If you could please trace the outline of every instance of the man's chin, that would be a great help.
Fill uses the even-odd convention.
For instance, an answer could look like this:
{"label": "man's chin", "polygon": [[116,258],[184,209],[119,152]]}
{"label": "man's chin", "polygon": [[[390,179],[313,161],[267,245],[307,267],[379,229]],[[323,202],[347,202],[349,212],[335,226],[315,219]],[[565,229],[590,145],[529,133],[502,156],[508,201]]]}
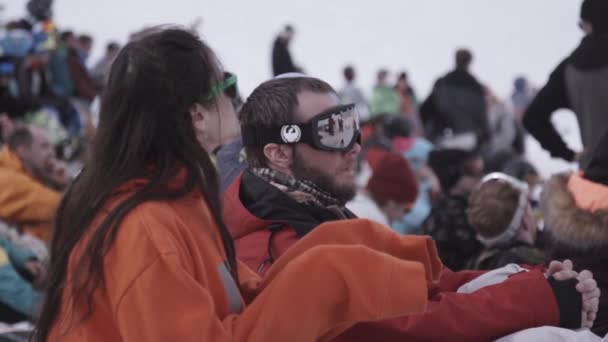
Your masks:
{"label": "man's chin", "polygon": [[347,202],[351,200],[355,197],[357,191],[356,186],[353,182],[347,182],[349,183],[344,183],[338,184],[337,190],[339,190],[337,194],[335,194],[339,199],[345,202]]}

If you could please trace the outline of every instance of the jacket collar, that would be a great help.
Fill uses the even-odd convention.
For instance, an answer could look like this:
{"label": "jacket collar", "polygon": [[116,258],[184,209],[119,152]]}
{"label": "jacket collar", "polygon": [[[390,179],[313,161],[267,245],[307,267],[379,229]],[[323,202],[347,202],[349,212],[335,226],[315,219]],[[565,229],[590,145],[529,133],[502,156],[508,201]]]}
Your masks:
{"label": "jacket collar", "polygon": [[234,238],[237,239],[256,231],[268,229],[272,224],[279,224],[292,227],[301,238],[323,222],[348,218],[355,218],[355,215],[347,210],[347,217],[341,217],[332,211],[320,207],[302,204],[297,202],[275,187],[247,170],[237,178],[224,194],[224,213],[225,221]]}

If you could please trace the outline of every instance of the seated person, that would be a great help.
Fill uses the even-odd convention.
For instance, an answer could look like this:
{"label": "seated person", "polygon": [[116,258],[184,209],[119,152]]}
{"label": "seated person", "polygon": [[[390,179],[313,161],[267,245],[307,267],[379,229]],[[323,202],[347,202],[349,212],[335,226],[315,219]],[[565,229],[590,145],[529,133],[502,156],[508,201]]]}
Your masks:
{"label": "seated person", "polygon": [[[361,148],[357,142],[359,136],[355,106],[340,106],[336,92],[325,82],[311,77],[286,77],[265,82],[253,91],[242,109],[240,117],[244,144],[246,148],[249,168],[236,179],[224,194],[224,214],[225,222],[235,241],[237,257],[252,269],[264,274],[293,249],[301,248],[301,242],[314,233],[322,223],[330,221],[345,228],[356,226],[351,219],[357,217],[344,206],[356,194],[355,177],[355,164]],[[429,303],[424,313],[357,325],[341,336],[341,341],[451,341],[486,342],[523,329],[545,325],[573,328],[590,325],[589,317],[594,314],[592,305],[582,313],[582,294],[594,290],[593,285],[576,287],[576,274],[568,273],[568,277],[557,276],[555,268],[545,272],[539,269],[517,273],[498,285],[486,287],[469,294],[456,293],[458,288],[481,275],[479,271],[453,272],[444,266],[438,280],[427,282]],[[331,136],[326,132],[329,116],[344,121],[344,129]]]}
{"label": "seated person", "polygon": [[49,141],[44,130],[34,127],[24,127],[14,130],[7,144],[0,152],[0,219],[18,225],[34,235],[46,240],[50,237],[50,227],[61,197],[60,190],[67,186],[69,179],[65,166],[55,158],[53,147]]}
{"label": "seated person", "polygon": [[[596,148],[590,155],[590,161],[587,167],[581,172],[553,176],[547,183],[541,198],[541,208],[545,222],[545,231],[548,236],[547,249],[550,257],[565,257],[593,272],[599,288],[603,291],[608,291],[608,155],[606,148],[608,141],[608,134],[604,134]],[[599,298],[599,310],[592,331],[602,337],[608,334],[608,295],[604,294]]]}
{"label": "seated person", "polygon": [[13,323],[34,319],[37,315],[37,311],[42,297],[40,292],[34,289],[33,283],[39,286],[44,277],[44,269],[42,265],[31,252],[18,248],[5,238],[0,238],[0,322],[7,323]]}
{"label": "seated person", "polygon": [[482,182],[473,192],[470,197],[467,213],[469,222],[477,232],[477,237],[484,246],[483,252],[469,265],[471,269],[489,270],[501,267],[511,263],[519,264],[538,265],[545,262],[545,254],[534,246],[536,238],[538,223],[528,197],[530,196],[527,184],[519,181],[514,178],[502,173],[492,173],[483,178]]}
{"label": "seated person", "polygon": [[468,262],[481,252],[483,246],[476,238],[477,233],[468,221],[466,213],[469,196],[482,177],[483,162],[479,155],[472,152],[456,149],[443,149],[430,152],[429,165],[438,178],[442,189],[442,195],[434,204],[430,215],[422,225],[424,234],[429,235],[435,240],[442,261],[450,269],[456,271],[464,270]]}

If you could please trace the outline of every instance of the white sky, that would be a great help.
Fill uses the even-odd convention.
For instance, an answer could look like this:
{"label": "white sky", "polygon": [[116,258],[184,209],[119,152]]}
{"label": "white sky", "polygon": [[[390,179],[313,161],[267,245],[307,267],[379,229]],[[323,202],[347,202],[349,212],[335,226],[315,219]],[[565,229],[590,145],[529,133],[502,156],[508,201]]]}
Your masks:
{"label": "white sky", "polygon": [[[294,58],[309,74],[325,79],[338,88],[342,85],[341,70],[346,63],[353,63],[358,71],[360,85],[368,92],[373,84],[377,70],[383,66],[394,72],[406,69],[420,97],[425,97],[436,78],[450,69],[454,50],[465,45],[475,52],[474,73],[501,96],[508,96],[514,76],[521,74],[528,76],[536,86],[544,84],[550,72],[578,43],[582,36],[577,26],[581,0],[296,0],[54,0],[55,20],[60,28],[93,35],[96,40],[93,62],[110,39],[124,43],[129,33],[146,26],[169,23],[187,25],[200,17],[203,21],[199,31],[218,54],[226,69],[236,72],[244,95],[248,95],[254,87],[270,76],[270,48],[275,35],[285,23],[295,25],[297,36],[291,47]],[[531,140],[533,159],[545,174],[565,168],[566,164],[553,161]],[[558,120],[569,143],[576,147],[580,142],[573,117],[561,115]],[[6,6],[2,20],[23,16],[27,0],[0,0]]]}

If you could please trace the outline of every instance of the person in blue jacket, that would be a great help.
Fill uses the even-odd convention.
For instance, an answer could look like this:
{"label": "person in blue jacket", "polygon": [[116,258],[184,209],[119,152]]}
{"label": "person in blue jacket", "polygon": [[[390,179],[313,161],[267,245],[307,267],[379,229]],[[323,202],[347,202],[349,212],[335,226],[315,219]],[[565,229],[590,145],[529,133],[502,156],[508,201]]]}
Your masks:
{"label": "person in blue jacket", "polygon": [[42,265],[30,251],[17,247],[7,239],[0,237],[0,322],[8,323],[12,323],[29,320],[35,317],[42,294],[34,288],[42,280],[44,271]]}

